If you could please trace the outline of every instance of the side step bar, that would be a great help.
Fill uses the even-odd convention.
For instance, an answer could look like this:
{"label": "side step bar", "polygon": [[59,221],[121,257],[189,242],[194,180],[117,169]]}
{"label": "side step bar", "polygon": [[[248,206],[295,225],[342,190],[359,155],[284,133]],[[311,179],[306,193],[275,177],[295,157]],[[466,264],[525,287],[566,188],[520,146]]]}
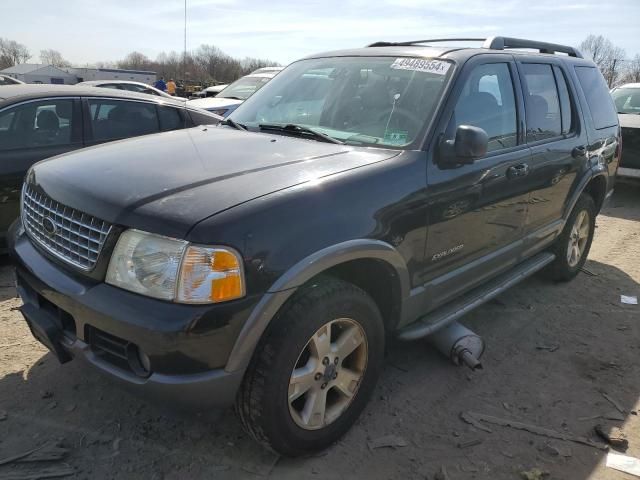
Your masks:
{"label": "side step bar", "polygon": [[460,298],[440,307],[413,323],[401,329],[397,335],[398,339],[410,341],[423,338],[448,325],[472,310],[495,297],[516,284],[545,267],[555,259],[555,255],[548,252],[543,252],[471,291],[465,294]]}

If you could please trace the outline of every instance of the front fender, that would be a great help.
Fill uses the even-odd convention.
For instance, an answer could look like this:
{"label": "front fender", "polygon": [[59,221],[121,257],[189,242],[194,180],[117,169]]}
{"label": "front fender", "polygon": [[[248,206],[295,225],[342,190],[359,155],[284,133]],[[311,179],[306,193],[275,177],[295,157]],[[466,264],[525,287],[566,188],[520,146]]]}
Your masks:
{"label": "front fender", "polygon": [[277,280],[268,290],[254,309],[244,325],[234,345],[225,368],[226,372],[235,372],[246,369],[250,361],[254,351],[263,333],[282,306],[296,291],[299,287],[321,273],[339,264],[358,259],[376,259],[388,263],[395,271],[399,280],[402,300],[409,297],[410,286],[408,270],[403,258],[395,248],[386,242],[368,239],[357,239],[340,243],[323,249],[305,258],[294,265]]}

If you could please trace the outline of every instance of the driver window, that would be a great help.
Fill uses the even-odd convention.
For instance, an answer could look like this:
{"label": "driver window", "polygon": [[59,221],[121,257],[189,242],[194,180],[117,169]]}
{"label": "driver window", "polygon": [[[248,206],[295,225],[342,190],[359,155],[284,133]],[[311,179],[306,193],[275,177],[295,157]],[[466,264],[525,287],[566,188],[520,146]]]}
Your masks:
{"label": "driver window", "polygon": [[478,66],[470,75],[464,87],[454,110],[450,131],[454,132],[459,125],[469,125],[481,128],[486,132],[489,138],[488,152],[509,148],[517,145],[517,128],[515,99],[513,85],[508,64],[504,63],[493,63]]}

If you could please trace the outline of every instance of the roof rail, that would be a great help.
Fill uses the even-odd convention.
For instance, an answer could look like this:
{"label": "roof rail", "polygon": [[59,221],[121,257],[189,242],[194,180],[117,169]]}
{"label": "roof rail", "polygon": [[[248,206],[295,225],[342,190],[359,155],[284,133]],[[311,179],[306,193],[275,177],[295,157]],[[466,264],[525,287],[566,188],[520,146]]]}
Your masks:
{"label": "roof rail", "polygon": [[581,52],[574,47],[550,43],[523,39],[495,36],[497,37],[489,37],[484,41],[483,48],[502,50],[509,48],[520,48],[537,49],[540,53],[553,54],[559,52],[568,54],[570,56],[578,58],[583,58]]}
{"label": "roof rail", "polygon": [[483,42],[482,47],[487,49],[502,50],[510,48],[522,48],[538,50],[540,53],[553,54],[558,52],[567,54],[572,57],[583,58],[581,52],[574,47],[544,42],[508,37],[495,36],[486,38],[458,38],[432,39],[398,42],[387,42],[383,41],[372,43],[366,47],[408,46],[431,43],[468,41]]}
{"label": "roof rail", "polygon": [[369,47],[399,46],[409,46],[422,44],[427,43],[447,42],[470,41],[484,42],[487,39],[483,38],[447,38],[443,39],[434,39],[420,40],[400,42],[391,42],[381,41],[373,43],[366,46]]}

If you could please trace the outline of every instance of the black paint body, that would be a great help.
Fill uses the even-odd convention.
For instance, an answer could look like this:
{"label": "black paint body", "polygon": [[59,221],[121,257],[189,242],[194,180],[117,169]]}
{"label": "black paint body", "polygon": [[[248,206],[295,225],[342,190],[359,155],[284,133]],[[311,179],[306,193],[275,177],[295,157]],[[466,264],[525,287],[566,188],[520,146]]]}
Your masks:
{"label": "black paint body", "polygon": [[[425,131],[421,149],[409,151],[339,145],[272,134],[240,131],[224,126],[190,129],[124,141],[72,153],[37,165],[26,179],[53,199],[117,225],[117,231],[130,227],[204,244],[233,246],[244,258],[247,298],[208,307],[177,305],[126,292],[102,283],[113,244],[105,249],[93,274],[82,274],[48,256],[29,241],[18,224],[14,226],[12,249],[20,284],[74,316],[79,340],[83,340],[83,325],[89,324],[135,343],[150,356],[154,373],[146,382],[152,384],[156,375],[187,375],[216,370],[234,377],[226,383],[227,393],[209,403],[229,403],[260,336],[279,307],[302,284],[318,272],[355,259],[372,259],[383,266],[394,304],[388,313],[387,326],[392,332],[547,247],[560,232],[573,205],[585,187],[592,191],[599,208],[612,188],[619,157],[618,126],[595,131],[573,66],[593,64],[582,59],[536,54],[493,52],[479,49],[442,50],[420,47],[382,47],[337,53],[341,55],[440,56],[455,61],[455,70],[431,126]],[[515,85],[518,116],[518,146],[491,154],[468,165],[443,168],[438,161],[438,152],[458,94],[470,71],[482,62],[508,62]],[[577,126],[574,133],[532,144],[525,143],[526,124],[518,64],[522,61],[543,61],[559,66],[566,76],[574,104]],[[527,164],[529,174],[511,178],[510,167]]]}

